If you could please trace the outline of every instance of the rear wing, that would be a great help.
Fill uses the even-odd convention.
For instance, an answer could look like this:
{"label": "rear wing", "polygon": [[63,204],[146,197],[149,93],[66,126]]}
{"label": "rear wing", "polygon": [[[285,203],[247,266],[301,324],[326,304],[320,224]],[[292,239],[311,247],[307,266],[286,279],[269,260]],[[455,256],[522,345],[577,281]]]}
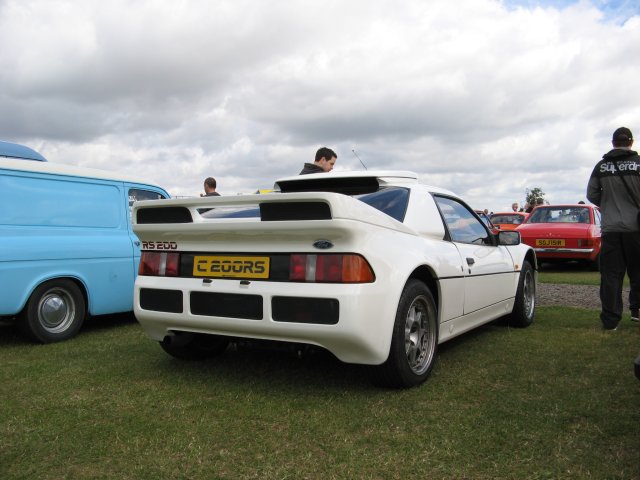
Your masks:
{"label": "rear wing", "polygon": [[417,182],[417,176],[414,172],[402,171],[367,171],[363,172],[339,172],[327,174],[323,173],[293,176],[280,179],[275,182],[274,189],[283,193],[298,192],[335,192],[350,195],[354,195],[370,193],[377,191],[382,187],[388,185],[405,185]]}
{"label": "rear wing", "polygon": [[349,220],[367,223],[415,235],[415,232],[400,222],[359,200],[343,194],[330,192],[307,192],[303,193],[275,193],[263,195],[258,194],[220,197],[157,200],[134,202],[132,218],[135,231],[164,231],[171,224],[181,231],[234,230],[265,230],[270,222],[299,222],[296,228],[304,228],[302,221],[316,221]]}

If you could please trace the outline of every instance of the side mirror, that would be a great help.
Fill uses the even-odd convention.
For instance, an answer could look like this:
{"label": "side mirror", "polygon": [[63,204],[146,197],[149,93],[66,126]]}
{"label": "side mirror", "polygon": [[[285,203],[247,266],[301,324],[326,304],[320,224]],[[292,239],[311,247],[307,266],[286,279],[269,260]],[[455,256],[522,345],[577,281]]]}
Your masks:
{"label": "side mirror", "polygon": [[519,232],[515,231],[499,231],[498,236],[498,245],[510,246],[519,245],[521,242],[521,237]]}

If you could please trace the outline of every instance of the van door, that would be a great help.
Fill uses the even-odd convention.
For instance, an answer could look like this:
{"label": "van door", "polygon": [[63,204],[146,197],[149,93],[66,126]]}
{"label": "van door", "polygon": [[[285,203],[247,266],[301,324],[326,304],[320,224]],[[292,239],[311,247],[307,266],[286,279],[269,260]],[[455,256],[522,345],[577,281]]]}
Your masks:
{"label": "van door", "polygon": [[128,206],[127,210],[128,226],[129,235],[131,240],[133,255],[133,259],[134,279],[137,275],[139,262],[140,260],[140,241],[133,231],[132,227],[131,214],[133,204],[135,201],[164,199],[168,198],[168,194],[161,190],[156,190],[149,187],[137,185],[126,185],[128,192]]}

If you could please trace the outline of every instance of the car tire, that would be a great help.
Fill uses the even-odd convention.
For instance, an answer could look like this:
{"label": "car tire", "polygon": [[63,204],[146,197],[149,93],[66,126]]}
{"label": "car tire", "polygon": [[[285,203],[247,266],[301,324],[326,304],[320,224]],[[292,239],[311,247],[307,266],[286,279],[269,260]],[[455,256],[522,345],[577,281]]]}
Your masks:
{"label": "car tire", "polygon": [[518,285],[515,298],[514,307],[511,314],[506,317],[507,324],[514,327],[523,328],[530,326],[534,322],[536,299],[536,291],[535,276],[533,268],[529,262],[524,260],[520,273]]}
{"label": "car tire", "polygon": [[411,278],[407,283],[401,295],[394,323],[393,331],[389,354],[385,363],[372,369],[372,381],[379,386],[397,388],[407,388],[419,385],[425,381],[432,370],[437,353],[438,339],[438,321],[436,304],[428,287],[422,282]]}
{"label": "car tire", "polygon": [[38,286],[31,295],[19,319],[19,327],[28,336],[41,343],[49,343],[63,341],[73,337],[78,333],[84,321],[86,314],[86,303],[82,292],[75,282],[68,279],[56,279],[44,283]]}
{"label": "car tire", "polygon": [[589,269],[592,271],[599,271],[599,255],[600,257],[599,253],[594,260],[590,262],[589,263]]}
{"label": "car tire", "polygon": [[170,355],[181,360],[202,360],[222,354],[227,348],[229,341],[226,337],[214,335],[180,332],[173,335],[168,335],[159,343],[163,350]]}

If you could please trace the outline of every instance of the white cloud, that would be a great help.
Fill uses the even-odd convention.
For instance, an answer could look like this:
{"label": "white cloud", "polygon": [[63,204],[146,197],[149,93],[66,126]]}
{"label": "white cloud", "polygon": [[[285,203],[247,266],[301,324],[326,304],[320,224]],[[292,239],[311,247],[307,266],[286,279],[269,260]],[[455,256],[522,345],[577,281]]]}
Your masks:
{"label": "white cloud", "polygon": [[4,140],[21,142],[38,149],[52,161],[134,172],[178,195],[198,195],[205,176],[216,176],[221,194],[232,194],[270,187],[277,177],[297,173],[319,146],[328,145],[339,154],[337,169],[361,169],[353,148],[369,168],[415,170],[425,181],[458,191],[476,208],[503,209],[524,198],[525,188],[541,187],[551,202],[582,200],[591,168],[608,147],[611,131],[622,124],[639,131],[640,92],[635,85],[640,66],[634,59],[640,40],[640,9],[627,3],[472,0],[423,2],[278,0],[190,1],[6,0],[0,6],[0,92],[0,131]]}

